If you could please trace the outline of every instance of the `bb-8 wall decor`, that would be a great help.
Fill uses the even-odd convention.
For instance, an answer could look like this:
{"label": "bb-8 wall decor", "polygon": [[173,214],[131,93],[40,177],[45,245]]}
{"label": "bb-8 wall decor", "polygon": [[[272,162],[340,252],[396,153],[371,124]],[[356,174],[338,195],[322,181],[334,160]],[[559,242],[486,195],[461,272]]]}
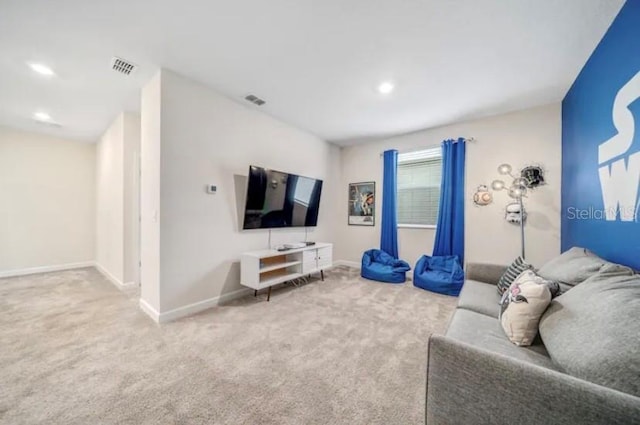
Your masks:
{"label": "bb-8 wall decor", "polygon": [[491,204],[493,200],[492,192],[489,192],[487,185],[480,185],[477,189],[473,196],[473,200],[475,205],[480,206],[485,206]]}

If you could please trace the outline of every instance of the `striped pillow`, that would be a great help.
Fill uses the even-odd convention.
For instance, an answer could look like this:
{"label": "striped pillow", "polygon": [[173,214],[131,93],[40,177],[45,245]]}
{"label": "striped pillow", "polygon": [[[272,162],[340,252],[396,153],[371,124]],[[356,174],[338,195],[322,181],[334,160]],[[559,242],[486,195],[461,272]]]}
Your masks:
{"label": "striped pillow", "polygon": [[507,269],[501,277],[497,285],[497,288],[499,295],[502,295],[510,286],[513,282],[522,272],[526,270],[533,269],[533,266],[527,263],[522,257],[517,257],[514,261]]}

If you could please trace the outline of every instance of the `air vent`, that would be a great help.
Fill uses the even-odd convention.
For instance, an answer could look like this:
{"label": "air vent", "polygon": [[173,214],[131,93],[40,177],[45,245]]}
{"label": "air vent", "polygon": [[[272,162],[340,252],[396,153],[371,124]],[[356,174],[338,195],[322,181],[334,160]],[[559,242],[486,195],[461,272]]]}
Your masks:
{"label": "air vent", "polygon": [[123,59],[116,57],[112,57],[112,69],[115,71],[128,76],[134,72],[137,68],[136,65]]}
{"label": "air vent", "polygon": [[265,104],[266,102],[263,100],[254,95],[250,94],[245,97],[245,101],[246,100],[258,106],[261,106]]}

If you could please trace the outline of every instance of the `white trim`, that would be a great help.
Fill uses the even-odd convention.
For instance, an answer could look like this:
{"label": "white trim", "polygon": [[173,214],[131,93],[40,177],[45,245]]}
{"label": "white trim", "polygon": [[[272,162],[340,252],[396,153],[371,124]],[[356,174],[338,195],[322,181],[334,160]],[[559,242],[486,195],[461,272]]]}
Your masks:
{"label": "white trim", "polygon": [[397,160],[398,164],[415,162],[434,161],[438,160],[442,160],[443,155],[441,146],[426,148],[403,152],[398,154]]}
{"label": "white trim", "polygon": [[346,266],[358,269],[362,268],[361,267],[361,263],[355,261],[341,260],[337,260],[333,262],[333,266]]}
{"label": "white trim", "polygon": [[164,323],[195,314],[240,297],[247,295],[253,291],[247,288],[242,288],[235,291],[229,292],[216,297],[211,298],[164,312],[160,313],[155,310],[152,306],[142,299],[140,299],[140,308],[156,322],[159,323]]}
{"label": "white trim", "polygon": [[94,261],[84,261],[86,262],[81,262],[62,264],[59,265],[43,266],[29,268],[0,271],[0,278],[19,276],[59,271],[81,268],[90,267],[94,266]]}
{"label": "white trim", "polygon": [[135,282],[128,282],[124,283],[107,270],[107,269],[97,262],[92,263],[98,271],[109,280],[117,287],[120,289],[124,289],[135,285]]}
{"label": "white trim", "polygon": [[139,305],[142,311],[146,313],[154,322],[159,323],[159,313],[149,304],[144,300],[141,297],[139,300]]}
{"label": "white trim", "polygon": [[430,225],[410,224],[398,224],[397,227],[400,228],[406,228],[425,229],[435,229],[438,227],[435,225]]}

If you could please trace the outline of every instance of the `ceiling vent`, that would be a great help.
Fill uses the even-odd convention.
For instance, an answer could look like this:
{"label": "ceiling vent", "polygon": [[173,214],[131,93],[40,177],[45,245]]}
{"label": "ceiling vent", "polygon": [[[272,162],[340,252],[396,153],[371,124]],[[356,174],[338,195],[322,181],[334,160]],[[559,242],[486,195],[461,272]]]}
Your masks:
{"label": "ceiling vent", "polygon": [[137,65],[118,57],[113,57],[111,63],[113,70],[119,73],[126,75],[130,75],[137,69]]}
{"label": "ceiling vent", "polygon": [[246,100],[258,106],[261,106],[265,104],[266,102],[263,100],[254,95],[250,94],[245,97],[245,101]]}

